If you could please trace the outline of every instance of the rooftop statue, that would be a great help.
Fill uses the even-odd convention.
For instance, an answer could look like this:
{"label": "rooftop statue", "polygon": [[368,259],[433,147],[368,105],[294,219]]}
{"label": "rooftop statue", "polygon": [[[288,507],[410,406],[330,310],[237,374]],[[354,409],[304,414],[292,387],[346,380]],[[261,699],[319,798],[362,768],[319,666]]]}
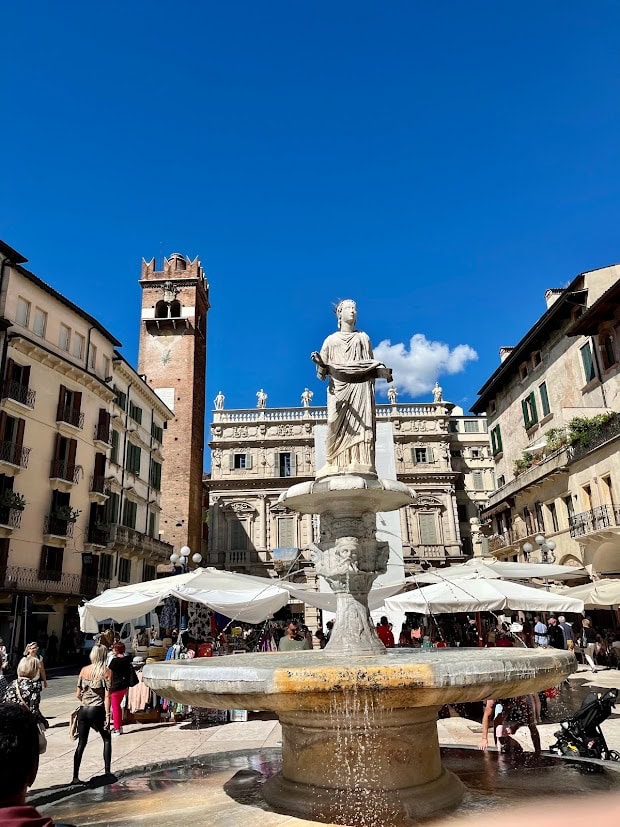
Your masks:
{"label": "rooftop statue", "polygon": [[355,329],[357,317],[357,307],[355,301],[347,299],[340,302],[336,309],[339,330],[326,338],[320,352],[312,352],[311,358],[317,367],[317,377],[322,380],[328,378],[326,464],[317,474],[317,478],[340,473],[359,473],[376,475],[375,460],[376,417],[375,410],[375,379],[382,378],[392,382],[392,371],[381,362],[374,360],[370,339],[366,333]]}

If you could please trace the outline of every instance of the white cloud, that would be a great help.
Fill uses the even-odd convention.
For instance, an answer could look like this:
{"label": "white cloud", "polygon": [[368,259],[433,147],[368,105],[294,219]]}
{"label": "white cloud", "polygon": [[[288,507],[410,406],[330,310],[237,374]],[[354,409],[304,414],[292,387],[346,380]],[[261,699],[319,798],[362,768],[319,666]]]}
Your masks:
{"label": "white cloud", "polygon": [[[428,340],[424,334],[417,333],[412,336],[408,350],[404,343],[393,344],[388,340],[382,340],[374,350],[374,358],[384,363],[393,370],[394,384],[402,394],[406,392],[414,398],[431,391],[440,376],[462,372],[465,368],[468,362],[478,360],[478,353],[468,345],[462,343],[453,348],[442,342]],[[384,396],[387,390],[386,383],[381,382],[378,389]],[[445,393],[443,398],[449,398]]]}

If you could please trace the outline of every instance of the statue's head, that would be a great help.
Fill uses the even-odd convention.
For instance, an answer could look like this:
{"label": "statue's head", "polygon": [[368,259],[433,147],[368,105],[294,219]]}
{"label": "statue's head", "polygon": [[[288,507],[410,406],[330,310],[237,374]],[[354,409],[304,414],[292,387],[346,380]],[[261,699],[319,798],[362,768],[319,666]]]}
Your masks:
{"label": "statue's head", "polygon": [[346,299],[339,302],[336,308],[336,313],[338,320],[338,327],[340,328],[343,320],[354,325],[357,318],[357,309],[356,302],[351,299]]}

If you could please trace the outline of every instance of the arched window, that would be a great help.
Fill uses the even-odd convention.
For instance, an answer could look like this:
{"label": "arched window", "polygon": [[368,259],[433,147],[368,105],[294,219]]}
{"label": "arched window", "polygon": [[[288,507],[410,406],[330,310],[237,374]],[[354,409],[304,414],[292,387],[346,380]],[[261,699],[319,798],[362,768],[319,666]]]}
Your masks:
{"label": "arched window", "polygon": [[170,303],[170,318],[179,318],[181,315],[181,303],[177,300],[175,300]]}
{"label": "arched window", "polygon": [[168,306],[166,302],[162,300],[157,302],[155,310],[155,318],[168,318]]}

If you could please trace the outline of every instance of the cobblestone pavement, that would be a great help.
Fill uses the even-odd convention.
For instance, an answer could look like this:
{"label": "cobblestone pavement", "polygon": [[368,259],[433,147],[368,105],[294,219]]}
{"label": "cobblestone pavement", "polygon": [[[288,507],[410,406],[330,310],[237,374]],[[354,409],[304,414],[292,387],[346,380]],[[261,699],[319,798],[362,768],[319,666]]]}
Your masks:
{"label": "cobblestone pavement", "polygon": [[[249,722],[197,728],[188,723],[170,723],[136,724],[125,727],[124,734],[113,738],[113,773],[138,768],[158,761],[181,760],[210,753],[274,746],[281,744],[281,732],[279,722],[266,714],[251,714]],[[50,678],[48,689],[43,692],[42,711],[49,718],[48,750],[41,758],[39,773],[31,792],[36,794],[62,787],[70,781],[72,774],[72,759],[76,744],[68,735],[69,715],[77,704],[75,697],[76,675]],[[543,750],[554,741],[553,734],[557,729],[557,721],[567,718],[578,708],[584,695],[592,687],[620,687],[620,670],[604,670],[594,675],[588,670],[581,670],[570,678],[559,699],[549,702],[552,722],[539,725]],[[449,718],[438,722],[439,736],[441,744],[476,746],[480,739],[481,726],[478,722],[460,718]],[[81,777],[86,780],[103,774],[102,740],[92,732],[82,763]],[[618,712],[605,722],[603,729],[610,748],[620,749],[620,706]],[[516,735],[526,750],[532,749],[528,732],[527,728]]]}

